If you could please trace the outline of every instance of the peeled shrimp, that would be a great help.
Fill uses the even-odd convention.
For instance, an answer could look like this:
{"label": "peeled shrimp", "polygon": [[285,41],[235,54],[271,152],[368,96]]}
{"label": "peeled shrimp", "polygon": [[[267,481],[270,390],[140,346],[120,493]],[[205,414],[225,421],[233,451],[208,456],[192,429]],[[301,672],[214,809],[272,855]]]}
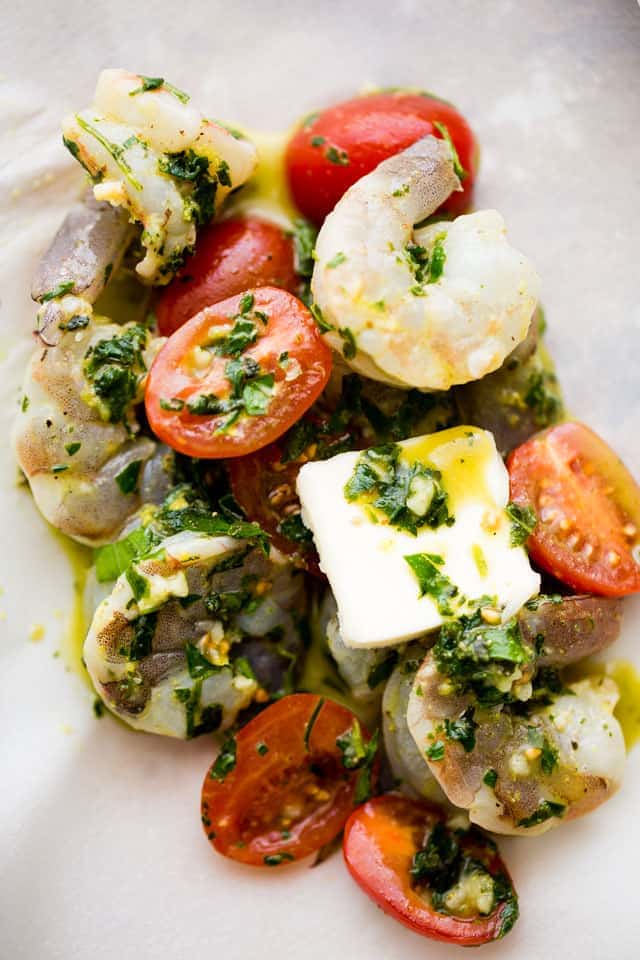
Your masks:
{"label": "peeled shrimp", "polygon": [[525,338],[537,300],[538,276],[528,260],[507,243],[504,221],[497,211],[486,210],[414,230],[414,225],[431,215],[459,184],[447,143],[429,135],[402,152],[386,160],[350,188],[324,222],[317,239],[312,291],[322,319],[330,328],[324,337],[358,373],[394,385],[436,391],[477,379],[498,368],[508,354]]}
{"label": "peeled shrimp", "polygon": [[261,690],[261,663],[252,661],[251,639],[277,637],[278,649],[291,659],[301,647],[297,613],[303,613],[303,579],[274,548],[267,557],[260,548],[231,537],[182,532],[165,539],[149,559],[139,561],[118,578],[110,594],[98,605],[84,645],[84,659],[96,690],[109,708],[135,729],[186,739],[204,731],[227,729]]}
{"label": "peeled shrimp", "polygon": [[[537,679],[542,681],[544,669],[563,667],[603,648],[618,635],[620,615],[619,602],[593,598],[572,598],[557,605],[545,601],[533,615],[525,613],[518,633],[529,655],[509,674],[496,668],[494,678],[498,690],[510,696],[510,702],[487,705],[439,667],[438,644],[430,651],[417,671],[408,704],[407,722],[418,749],[452,804],[467,809],[472,822],[499,834],[534,835],[593,810],[611,796],[621,783],[626,753],[621,728],[612,713],[619,695],[615,684],[609,677],[593,677],[566,684],[550,683],[543,696],[534,694]],[[466,637],[467,650],[482,646],[482,629]]]}
{"label": "peeled shrimp", "polygon": [[252,144],[233,135],[221,126],[204,118],[190,103],[186,94],[158,78],[147,78],[121,70],[105,70],[100,74],[92,106],[66,119],[63,126],[65,144],[93,178],[95,198],[127,210],[132,220],[143,224],[142,243],[147,253],[136,269],[141,279],[152,284],[167,283],[195,243],[197,223],[204,223],[217,211],[229,191],[242,185],[254,171],[257,152]]}

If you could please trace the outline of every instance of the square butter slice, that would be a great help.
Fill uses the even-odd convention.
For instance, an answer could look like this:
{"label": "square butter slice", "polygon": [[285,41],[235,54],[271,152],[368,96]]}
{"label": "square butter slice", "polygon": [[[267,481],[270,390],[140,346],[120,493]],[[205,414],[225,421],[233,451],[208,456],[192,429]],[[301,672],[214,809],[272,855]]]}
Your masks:
{"label": "square butter slice", "polygon": [[[432,631],[445,621],[482,606],[493,608],[502,621],[511,618],[530,597],[539,592],[540,578],[531,568],[524,547],[511,544],[511,520],[505,510],[509,495],[508,474],[491,433],[474,427],[460,427],[362,452],[348,452],[324,461],[307,463],[301,469],[297,484],[304,524],[311,529],[323,569],[335,595],[342,638],[347,646],[365,648],[399,643]],[[397,519],[390,517],[397,505]],[[416,478],[407,485],[407,476]]]}

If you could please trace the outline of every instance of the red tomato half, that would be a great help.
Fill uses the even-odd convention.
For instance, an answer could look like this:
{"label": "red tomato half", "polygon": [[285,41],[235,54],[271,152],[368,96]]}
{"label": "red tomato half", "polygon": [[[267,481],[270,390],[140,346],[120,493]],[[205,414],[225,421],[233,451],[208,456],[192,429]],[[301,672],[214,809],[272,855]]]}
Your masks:
{"label": "red tomato half", "polygon": [[273,287],[262,287],[204,309],[173,334],[159,352],[150,370],[145,397],[146,412],[152,430],[162,440],[177,451],[193,457],[216,458],[239,456],[255,451],[274,440],[303,415],[324,389],[331,371],[331,352],[324,342],[308,309],[293,295]]}
{"label": "red tomato half", "polygon": [[428,886],[411,878],[414,858],[436,826],[445,822],[445,812],[436,806],[397,794],[388,794],[371,799],[352,814],[345,827],[343,847],[344,857],[351,875],[369,897],[384,911],[417,933],[434,939],[465,946],[479,945],[504,936],[512,927],[518,915],[517,899],[508,874],[493,842],[475,829],[461,833],[449,831],[445,836],[452,836],[459,849],[459,862],[477,861],[491,876],[495,884],[494,905],[486,917],[467,910],[468,915],[458,916],[436,910]]}
{"label": "red tomato half", "polygon": [[325,459],[358,445],[358,434],[353,424],[334,424],[329,412],[319,413],[316,407],[285,436],[247,457],[229,461],[227,468],[234,497],[249,519],[258,523],[271,535],[273,544],[284,553],[297,565],[318,576],[322,576],[319,566],[319,560],[310,531],[305,528],[300,519],[301,506],[296,490],[297,476],[303,464],[313,459]]}
{"label": "red tomato half", "polygon": [[613,450],[598,436],[580,422],[565,422],[536,435],[513,451],[508,461],[512,500],[520,505],[533,507],[539,520],[527,543],[531,558],[543,569],[578,591],[614,596],[621,596],[640,591],[640,488]]}
{"label": "red tomato half", "polygon": [[360,777],[369,777],[375,745],[361,729],[355,716],[343,706],[312,694],[294,694],[278,700],[241,728],[233,745],[228,745],[207,773],[202,790],[202,821],[208,838],[217,851],[232,859],[256,866],[275,866],[301,859],[318,850],[338,835],[357,801]]}
{"label": "red tomato half", "polygon": [[239,217],[212,224],[199,231],[196,252],[181,269],[169,286],[164,289],[156,308],[159,331],[164,337],[171,334],[204,308],[256,286],[277,286],[296,293],[300,282],[295,272],[293,238],[277,225],[255,217]]}
{"label": "red tomato half", "polygon": [[288,144],[285,160],[289,186],[297,206],[306,217],[320,224],[349,187],[387,158],[405,149],[422,137],[431,134],[439,138],[443,135],[434,122],[445,126],[457,150],[460,162],[466,173],[462,183],[463,192],[454,192],[442,206],[440,210],[456,215],[467,209],[470,203],[476,173],[478,151],[474,136],[464,117],[451,105],[429,94],[406,93],[400,91],[374,94],[353,99],[329,108],[308,118],[297,131]]}

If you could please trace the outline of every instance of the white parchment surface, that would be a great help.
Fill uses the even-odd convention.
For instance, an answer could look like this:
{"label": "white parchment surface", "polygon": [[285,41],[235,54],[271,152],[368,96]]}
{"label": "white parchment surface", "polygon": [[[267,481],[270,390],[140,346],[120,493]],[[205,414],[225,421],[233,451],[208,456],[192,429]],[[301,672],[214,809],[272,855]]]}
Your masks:
{"label": "white parchment surface", "polygon": [[[109,718],[94,719],[91,693],[56,657],[71,606],[72,575],[62,549],[46,530],[17,476],[7,441],[35,312],[28,295],[30,272],[78,188],[79,176],[60,143],[59,120],[66,111],[89,103],[98,70],[111,65],[169,78],[212,115],[256,129],[278,129],[305,112],[349,95],[366,84],[421,86],[457,103],[477,132],[483,151],[476,203],[502,211],[514,244],[532,258],[542,277],[550,344],[571,411],[601,432],[640,474],[640,309],[638,299],[640,184],[640,10],[634,0],[351,0],[349,4],[327,0],[186,0],[182,4],[160,0],[24,0],[4,7],[0,35],[0,412],[3,442],[0,448],[0,957],[4,960],[198,960],[202,958],[434,958],[453,957],[459,951],[420,939],[381,914],[352,883],[338,855],[317,869],[294,868],[265,874],[224,861],[209,850],[199,824],[199,788],[211,751],[205,742],[183,744],[131,733]],[[622,792],[593,816],[537,839],[502,843],[520,893],[522,918],[504,942],[481,949],[483,958],[635,960],[639,949],[640,748],[630,758]],[[617,654],[640,662],[639,604],[630,604]],[[35,623],[46,627],[40,643],[28,639]]]}

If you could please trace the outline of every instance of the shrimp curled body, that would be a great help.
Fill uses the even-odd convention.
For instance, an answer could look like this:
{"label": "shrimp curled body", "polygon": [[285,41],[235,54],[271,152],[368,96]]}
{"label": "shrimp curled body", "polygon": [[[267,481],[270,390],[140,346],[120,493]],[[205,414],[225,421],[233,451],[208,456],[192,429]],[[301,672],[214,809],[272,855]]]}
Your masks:
{"label": "shrimp curled body", "polygon": [[327,330],[325,337],[334,350],[340,351],[354,369],[368,377],[397,386],[439,391],[479,378],[496,369],[526,335],[537,300],[538,277],[530,262],[507,242],[504,221],[497,211],[482,211],[415,230],[413,226],[432,214],[458,184],[448,145],[430,135],[382,163],[348,190],[324,223],[317,240],[312,286],[314,299]]}

